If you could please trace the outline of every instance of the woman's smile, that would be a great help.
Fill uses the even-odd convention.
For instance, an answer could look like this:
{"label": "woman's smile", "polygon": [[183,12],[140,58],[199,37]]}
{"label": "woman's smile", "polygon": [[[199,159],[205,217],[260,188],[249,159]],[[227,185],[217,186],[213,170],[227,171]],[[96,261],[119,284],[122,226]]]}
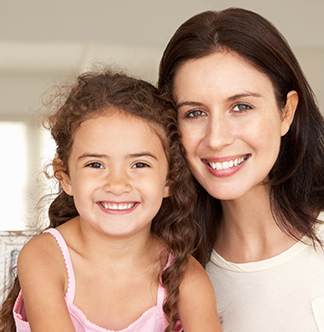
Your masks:
{"label": "woman's smile", "polygon": [[214,170],[219,170],[217,171],[226,170],[232,168],[234,168],[242,164],[248,159],[249,155],[247,153],[247,155],[230,159],[224,158],[226,159],[225,161],[221,161],[221,158],[218,158],[219,161],[212,161],[209,159],[203,159],[203,162],[207,164],[208,166]]}

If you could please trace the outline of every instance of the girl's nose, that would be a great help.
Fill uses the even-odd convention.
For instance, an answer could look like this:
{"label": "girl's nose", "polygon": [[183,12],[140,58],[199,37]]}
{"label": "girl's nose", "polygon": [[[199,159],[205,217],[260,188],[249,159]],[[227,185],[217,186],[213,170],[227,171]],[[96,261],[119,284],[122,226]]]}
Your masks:
{"label": "girl's nose", "polygon": [[130,181],[129,177],[127,173],[119,170],[111,170],[105,180],[104,187],[105,192],[110,192],[115,195],[121,195],[130,191],[132,187]]}
{"label": "girl's nose", "polygon": [[219,150],[223,148],[232,144],[235,138],[233,126],[227,117],[223,115],[221,116],[212,116],[209,121],[204,141],[207,146],[215,150]]}

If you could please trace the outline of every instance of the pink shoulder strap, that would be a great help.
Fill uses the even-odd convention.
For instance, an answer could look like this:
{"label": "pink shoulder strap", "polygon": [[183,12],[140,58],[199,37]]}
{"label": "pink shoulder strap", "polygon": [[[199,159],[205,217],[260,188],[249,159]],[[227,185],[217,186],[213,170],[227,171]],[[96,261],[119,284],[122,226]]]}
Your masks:
{"label": "pink shoulder strap", "polygon": [[[162,309],[163,316],[164,316],[163,307],[166,295],[166,292],[162,284],[162,280],[160,280],[159,287],[158,286],[157,302],[157,306]],[[163,270],[164,270],[170,266],[173,261],[173,255],[170,253],[166,264]]]}
{"label": "pink shoulder strap", "polygon": [[45,229],[44,233],[50,233],[56,240],[60,248],[63,255],[68,275],[68,288],[65,297],[67,302],[71,304],[74,300],[75,290],[75,278],[71,260],[68,248],[64,239],[60,233],[60,232],[53,228],[51,228],[46,230]]}
{"label": "pink shoulder strap", "polygon": [[[161,280],[159,285],[158,292],[157,301],[157,305],[160,317],[160,321],[163,322],[164,326],[168,326],[168,322],[163,310],[163,307],[166,295],[166,292],[162,284],[162,280]],[[171,252],[168,258],[168,260],[163,270],[164,270],[170,266],[173,263],[174,259],[174,258]],[[174,328],[174,331],[182,331],[182,326],[178,316],[178,318],[177,322]]]}

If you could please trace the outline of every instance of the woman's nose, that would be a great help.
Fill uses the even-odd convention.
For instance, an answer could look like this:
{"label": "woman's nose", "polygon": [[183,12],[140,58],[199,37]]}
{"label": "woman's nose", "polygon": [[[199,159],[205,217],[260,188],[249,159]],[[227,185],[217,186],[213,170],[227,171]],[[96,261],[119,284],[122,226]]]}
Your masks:
{"label": "woman's nose", "polygon": [[109,192],[115,195],[121,195],[130,191],[132,187],[130,181],[129,175],[125,172],[117,169],[113,170],[110,170],[108,176],[105,178],[104,189],[107,192]]}
{"label": "woman's nose", "polygon": [[233,125],[231,123],[229,119],[228,120],[224,114],[220,116],[211,116],[208,125],[204,141],[207,146],[215,150],[219,150],[227,146],[232,144],[235,138]]}

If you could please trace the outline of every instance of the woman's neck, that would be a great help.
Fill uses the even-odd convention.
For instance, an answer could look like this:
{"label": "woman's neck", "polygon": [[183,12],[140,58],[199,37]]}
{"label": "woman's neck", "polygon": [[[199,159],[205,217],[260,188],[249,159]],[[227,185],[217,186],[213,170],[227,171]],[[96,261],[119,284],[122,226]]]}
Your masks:
{"label": "woman's neck", "polygon": [[259,261],[273,257],[281,253],[297,242],[279,228],[272,215],[270,207],[269,192],[267,186],[261,186],[250,192],[238,199],[230,201],[221,201],[223,211],[222,222],[219,229],[216,243],[214,247],[217,253],[227,260],[236,263],[242,263]]}

